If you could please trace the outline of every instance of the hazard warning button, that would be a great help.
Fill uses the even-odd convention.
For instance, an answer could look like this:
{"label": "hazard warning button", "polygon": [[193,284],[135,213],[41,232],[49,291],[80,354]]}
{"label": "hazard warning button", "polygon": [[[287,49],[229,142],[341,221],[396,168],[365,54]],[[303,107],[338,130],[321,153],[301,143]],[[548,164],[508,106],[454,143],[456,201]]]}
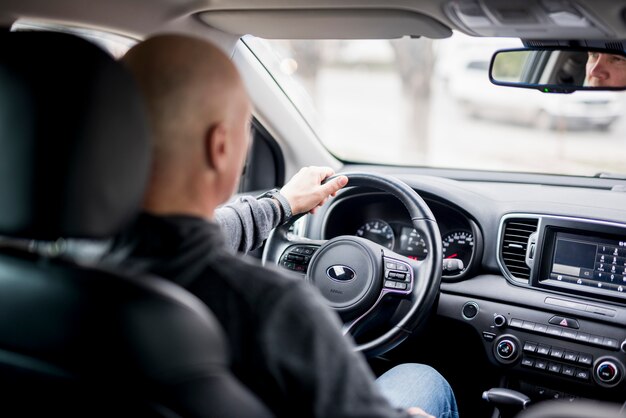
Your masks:
{"label": "hazard warning button", "polygon": [[567,318],[560,316],[553,316],[549,321],[550,324],[557,325],[568,328],[577,329],[579,329],[579,324],[577,320],[571,318]]}

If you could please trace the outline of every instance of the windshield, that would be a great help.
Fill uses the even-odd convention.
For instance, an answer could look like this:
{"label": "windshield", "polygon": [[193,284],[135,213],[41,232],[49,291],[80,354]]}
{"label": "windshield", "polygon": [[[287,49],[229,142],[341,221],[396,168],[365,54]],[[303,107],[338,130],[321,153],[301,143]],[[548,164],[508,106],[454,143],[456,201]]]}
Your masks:
{"label": "windshield", "polygon": [[474,38],[455,33],[451,38],[440,40],[419,39],[373,40],[266,40],[248,36],[243,40],[270,72],[330,152],[343,161],[399,165],[547,173],[592,176],[601,173],[626,173],[626,120],[622,116],[625,110],[626,92],[578,92],[571,94],[547,94],[534,90],[495,86],[488,79],[489,61],[494,51],[504,48],[518,48],[522,46],[520,39],[492,38]]}

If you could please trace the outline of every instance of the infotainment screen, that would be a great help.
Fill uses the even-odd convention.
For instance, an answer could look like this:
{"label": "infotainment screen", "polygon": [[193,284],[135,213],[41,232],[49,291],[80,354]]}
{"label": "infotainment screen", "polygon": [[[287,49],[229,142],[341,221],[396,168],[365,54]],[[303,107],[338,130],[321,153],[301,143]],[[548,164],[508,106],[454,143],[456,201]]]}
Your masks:
{"label": "infotainment screen", "polygon": [[555,237],[552,261],[550,269],[550,279],[558,282],[574,284],[580,286],[626,293],[626,241],[597,238],[561,232],[556,232]]}

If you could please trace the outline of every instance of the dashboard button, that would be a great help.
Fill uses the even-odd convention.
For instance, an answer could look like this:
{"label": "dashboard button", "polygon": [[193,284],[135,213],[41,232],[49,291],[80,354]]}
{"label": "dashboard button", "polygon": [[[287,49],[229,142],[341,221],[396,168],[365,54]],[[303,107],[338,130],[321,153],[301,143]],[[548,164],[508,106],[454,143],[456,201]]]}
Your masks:
{"label": "dashboard button", "polygon": [[496,334],[488,332],[487,333],[486,331],[482,333],[483,337],[485,340],[490,342],[494,340],[496,335]]}
{"label": "dashboard button", "polygon": [[564,354],[563,359],[567,361],[574,362],[576,362],[578,357],[578,353],[576,352],[566,351]]}
{"label": "dashboard button", "polygon": [[534,360],[531,358],[526,358],[526,357],[522,359],[521,364],[522,366],[527,367],[533,367],[534,365]]}
{"label": "dashboard button", "polygon": [[529,330],[534,330],[535,323],[533,322],[528,321],[524,321],[522,327],[522,329]]}
{"label": "dashboard button", "polygon": [[589,380],[589,371],[587,370],[577,369],[575,372],[575,377],[581,380]]}
{"label": "dashboard button", "polygon": [[575,340],[577,335],[577,332],[569,329],[563,329],[561,336],[564,338]]}
{"label": "dashboard button", "polygon": [[536,351],[537,347],[537,343],[531,342],[529,341],[524,343],[523,351],[533,353]]}
{"label": "dashboard button", "polygon": [[591,365],[593,361],[593,356],[589,354],[583,353],[579,353],[578,360],[577,360],[579,364],[587,365]]}
{"label": "dashboard button", "polygon": [[602,336],[592,335],[590,335],[589,340],[590,343],[598,345],[603,345],[604,339]]}
{"label": "dashboard button", "polygon": [[543,355],[547,356],[550,352],[550,346],[548,346],[538,345],[537,350],[536,349],[537,354]]}
{"label": "dashboard button", "polygon": [[565,365],[563,365],[562,369],[562,373],[563,375],[573,377],[575,372],[575,368],[571,366]]}
{"label": "dashboard button", "polygon": [[620,349],[619,348],[619,344],[617,340],[609,338],[604,338],[603,345],[608,348],[616,350]]}
{"label": "dashboard button", "polygon": [[558,359],[562,358],[564,353],[564,349],[556,347],[552,347],[549,356],[554,358],[558,358]]}
{"label": "dashboard button", "polygon": [[465,303],[462,309],[462,314],[465,319],[473,319],[477,314],[479,310],[479,309],[478,305],[474,302],[468,302],[466,303]]}
{"label": "dashboard button", "polygon": [[552,326],[548,326],[547,333],[548,334],[554,336],[561,336],[562,332],[562,329],[557,327]]}
{"label": "dashboard button", "polygon": [[581,332],[577,332],[576,340],[578,341],[585,342],[589,342],[590,335],[586,333]]}
{"label": "dashboard button", "polygon": [[547,325],[541,324],[535,324],[534,331],[540,333],[546,333],[547,331]]}
{"label": "dashboard button", "polygon": [[545,370],[547,367],[547,361],[543,360],[537,359],[534,366],[536,369]]}
{"label": "dashboard button", "polygon": [[576,329],[579,329],[579,324],[577,320],[560,316],[553,316],[549,321],[550,324],[554,325],[558,325],[564,327]]}
{"label": "dashboard button", "polygon": [[510,323],[509,321],[509,326],[513,328],[522,328],[523,322],[522,320],[518,319],[511,319]]}
{"label": "dashboard button", "polygon": [[557,363],[549,363],[548,367],[548,371],[552,372],[553,373],[560,373],[561,371],[561,365]]}

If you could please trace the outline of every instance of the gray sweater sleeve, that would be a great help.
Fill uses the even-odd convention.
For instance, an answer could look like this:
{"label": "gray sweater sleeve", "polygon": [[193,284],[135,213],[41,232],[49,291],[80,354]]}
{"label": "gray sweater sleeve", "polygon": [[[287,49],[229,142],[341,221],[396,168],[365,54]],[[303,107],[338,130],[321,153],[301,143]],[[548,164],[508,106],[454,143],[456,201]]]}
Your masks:
{"label": "gray sweater sleeve", "polygon": [[251,196],[242,196],[215,210],[215,220],[222,228],[227,239],[226,244],[232,251],[247,252],[260,247],[270,234],[271,230],[278,226],[282,219],[281,211],[278,205],[273,202],[270,198],[257,199]]}

